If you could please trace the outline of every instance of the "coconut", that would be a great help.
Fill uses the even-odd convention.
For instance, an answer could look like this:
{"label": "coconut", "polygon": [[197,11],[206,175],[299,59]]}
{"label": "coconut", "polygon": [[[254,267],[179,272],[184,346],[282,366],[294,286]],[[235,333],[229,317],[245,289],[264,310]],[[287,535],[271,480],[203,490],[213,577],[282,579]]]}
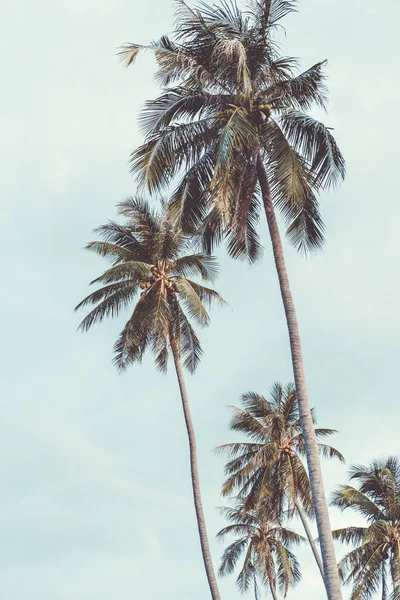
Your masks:
{"label": "coconut", "polygon": [[141,289],[145,289],[146,287],[146,283],[142,282],[141,284],[140,282],[140,287]]}
{"label": "coconut", "polygon": [[268,104],[262,104],[259,106],[259,110],[266,116],[269,117],[271,114],[271,106]]}

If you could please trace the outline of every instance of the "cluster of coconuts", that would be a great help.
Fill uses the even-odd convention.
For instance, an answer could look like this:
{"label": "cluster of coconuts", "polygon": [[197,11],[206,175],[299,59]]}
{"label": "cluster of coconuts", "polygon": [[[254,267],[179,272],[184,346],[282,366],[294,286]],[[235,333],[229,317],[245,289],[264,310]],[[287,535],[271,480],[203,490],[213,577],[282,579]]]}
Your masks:
{"label": "cluster of coconuts", "polygon": [[295,456],[295,454],[292,449],[291,445],[287,444],[282,449],[283,452],[293,457]]}
{"label": "cluster of coconuts", "polygon": [[176,291],[176,285],[164,276],[166,275],[158,269],[157,266],[153,265],[150,270],[151,270],[152,275],[149,281],[142,281],[140,284],[140,288],[144,291],[140,294],[143,296],[151,286],[154,283],[158,280],[162,279],[166,287],[171,289],[172,291]]}
{"label": "cluster of coconuts", "polygon": [[271,115],[271,107],[268,103],[262,102],[258,105],[258,110],[262,112],[267,118]]}

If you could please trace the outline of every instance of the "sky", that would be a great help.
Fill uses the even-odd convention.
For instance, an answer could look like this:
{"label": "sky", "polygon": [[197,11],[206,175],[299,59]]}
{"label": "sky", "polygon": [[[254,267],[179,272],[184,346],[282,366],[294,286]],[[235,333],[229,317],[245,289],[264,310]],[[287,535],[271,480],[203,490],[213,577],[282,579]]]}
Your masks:
{"label": "sky", "polygon": [[[151,57],[144,56],[133,69],[123,69],[115,57],[117,46],[128,41],[145,43],[172,29],[172,5],[169,1],[43,0],[36,2],[3,0],[0,42],[2,89],[0,100],[0,216],[2,225],[1,364],[0,439],[2,492],[0,496],[0,598],[16,600],[150,600],[203,599],[208,597],[192,506],[186,434],[173,370],[165,377],[157,372],[150,357],[121,376],[112,365],[112,346],[124,320],[106,322],[84,336],[76,331],[80,318],[72,309],[88,292],[87,284],[106,267],[100,258],[82,250],[96,226],[115,217],[115,204],[136,190],[128,169],[129,153],[142,141],[137,122],[139,107],[156,93]],[[306,260],[285,244],[288,266],[300,324],[311,404],[315,406],[319,425],[340,430],[331,441],[347,458],[347,465],[323,464],[328,497],[338,483],[345,483],[348,465],[399,453],[398,348],[400,325],[398,158],[400,88],[397,77],[399,3],[352,0],[301,0],[298,13],[286,19],[285,53],[301,57],[304,68],[327,57],[331,106],[324,120],[333,130],[349,165],[346,182],[336,191],[320,198],[328,232],[324,251]],[[286,384],[292,377],[285,323],[265,225],[261,225],[265,259],[253,268],[227,259],[221,249],[221,272],[216,286],[231,307],[213,311],[211,328],[199,332],[205,354],[196,376],[186,376],[196,430],[203,498],[215,565],[224,549],[213,537],[224,523],[214,508],[225,503],[219,493],[223,479],[223,460],[210,451],[217,445],[239,438],[229,431],[229,405],[236,404],[241,393],[252,390],[266,395],[275,380]],[[322,598],[323,590],[308,548],[299,551],[304,581],[289,595],[293,600]],[[239,599],[232,577],[220,581],[222,598]],[[330,511],[333,527],[357,522],[351,514]]]}

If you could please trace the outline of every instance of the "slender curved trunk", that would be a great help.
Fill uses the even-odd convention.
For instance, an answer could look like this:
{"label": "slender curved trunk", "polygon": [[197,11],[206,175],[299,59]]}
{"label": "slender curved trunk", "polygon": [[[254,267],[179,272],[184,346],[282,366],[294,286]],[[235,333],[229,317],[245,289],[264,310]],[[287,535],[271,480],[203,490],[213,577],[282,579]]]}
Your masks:
{"label": "slender curved trunk", "polygon": [[194,429],[191,416],[187,392],[181,363],[179,354],[175,347],[171,344],[180,391],[187,432],[189,441],[191,477],[195,509],[203,559],[204,564],[212,599],[215,600],[220,600],[219,592],[216,578],[214,570],[209,545],[202,503],[198,470],[196,445]]}
{"label": "slender curved trunk", "polygon": [[324,575],[323,564],[314,540],[306,517],[304,513],[303,509],[298,501],[296,501],[295,504],[296,509],[302,523],[304,529],[312,551],[316,562],[320,571],[322,578],[325,584]]}
{"label": "slender curved trunk", "polygon": [[382,600],[387,600],[387,590],[386,571],[386,565],[387,564],[383,563],[382,570]]}
{"label": "slender curved trunk", "polygon": [[315,512],[323,562],[324,578],[327,595],[329,600],[342,600],[341,588],[334,548],[327,502],[325,495],[317,442],[309,404],[298,324],[285,263],[283,249],[270,192],[270,187],[261,156],[258,156],[257,171],[272,244],[273,252],[286,319],[289,336],[292,361],[301,425],[305,443],[308,468],[312,494],[312,498]]}

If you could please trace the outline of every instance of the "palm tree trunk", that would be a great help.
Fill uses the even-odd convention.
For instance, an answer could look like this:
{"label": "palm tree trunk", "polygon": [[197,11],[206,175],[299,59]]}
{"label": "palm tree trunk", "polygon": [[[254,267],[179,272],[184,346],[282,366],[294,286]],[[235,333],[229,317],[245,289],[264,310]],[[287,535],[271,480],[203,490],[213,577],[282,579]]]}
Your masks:
{"label": "palm tree trunk", "polygon": [[285,264],[283,249],[270,192],[270,187],[261,155],[258,159],[257,169],[272,245],[289,335],[292,361],[301,425],[304,438],[313,501],[322,555],[325,585],[329,600],[342,600],[341,588],[334,548],[327,502],[325,495],[317,442],[309,404],[298,324],[294,305]]}
{"label": "palm tree trunk", "polygon": [[322,561],[317,548],[314,540],[306,517],[304,513],[303,509],[298,501],[296,501],[295,504],[296,509],[301,521],[307,537],[314,556],[316,562],[320,571],[323,580],[324,582],[324,573]]}
{"label": "palm tree trunk", "polygon": [[215,600],[220,600],[220,596],[212,562],[201,498],[197,459],[195,435],[189,405],[188,397],[181,363],[179,354],[176,348],[171,344],[180,391],[184,415],[187,431],[189,441],[191,477],[195,509],[199,534],[202,553],[204,564],[212,599]]}
{"label": "palm tree trunk", "polygon": [[386,565],[384,561],[382,568],[382,600],[387,600],[387,590],[386,571]]}

